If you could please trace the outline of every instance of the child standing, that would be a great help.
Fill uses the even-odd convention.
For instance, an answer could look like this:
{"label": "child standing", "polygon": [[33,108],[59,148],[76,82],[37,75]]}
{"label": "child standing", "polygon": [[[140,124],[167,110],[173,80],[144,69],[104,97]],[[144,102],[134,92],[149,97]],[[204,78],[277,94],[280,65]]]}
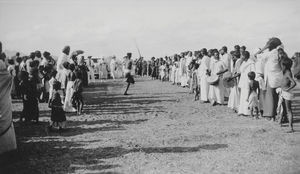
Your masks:
{"label": "child standing", "polygon": [[49,128],[51,129],[53,128],[57,128],[60,130],[64,129],[66,125],[66,118],[65,113],[63,109],[63,105],[61,101],[61,97],[60,96],[59,91],[61,88],[61,83],[58,81],[54,81],[53,86],[53,97],[52,95],[49,107],[50,106],[52,110],[51,113],[51,123]]}
{"label": "child standing", "polygon": [[196,92],[195,93],[195,99],[194,99],[195,101],[199,100],[200,88],[199,73],[199,64],[197,63],[195,63],[192,74],[192,93]]}
{"label": "child standing", "polygon": [[283,73],[283,78],[281,83],[281,87],[279,91],[279,104],[283,104],[282,105],[283,112],[280,113],[279,122],[281,126],[282,123],[284,114],[287,114],[289,123],[289,128],[291,129],[287,132],[290,133],[294,132],[293,127],[293,115],[291,106],[292,100],[294,97],[293,93],[291,91],[296,85],[296,83],[294,79],[292,77],[291,68],[292,64],[292,60],[286,57],[282,59],[281,64],[282,69]]}
{"label": "child standing", "polygon": [[250,116],[253,117],[253,112],[255,109],[256,115],[256,119],[258,119],[259,112],[258,107],[258,97],[260,92],[259,83],[258,81],[254,80],[255,78],[255,72],[252,71],[248,73],[248,77],[250,82],[249,83],[249,91],[247,99],[248,103],[248,106],[250,110]]}
{"label": "child standing", "polygon": [[74,91],[72,99],[73,102],[71,103],[75,103],[76,109],[77,109],[77,113],[79,116],[82,112],[83,108],[83,99],[82,95],[83,89],[83,85],[82,76],[80,71],[76,71],[75,74],[76,78],[74,82],[73,89]]}

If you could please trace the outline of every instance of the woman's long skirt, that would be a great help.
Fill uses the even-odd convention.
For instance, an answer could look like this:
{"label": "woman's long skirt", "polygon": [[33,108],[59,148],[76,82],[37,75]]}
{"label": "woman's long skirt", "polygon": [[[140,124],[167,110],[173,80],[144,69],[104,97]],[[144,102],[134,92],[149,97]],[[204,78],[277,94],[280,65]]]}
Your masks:
{"label": "woman's long skirt", "polygon": [[64,103],[64,111],[67,112],[76,112],[76,110],[73,106],[72,103],[71,99],[72,101],[72,97],[74,92],[72,86],[73,88],[74,82],[75,81],[68,81],[66,91],[66,95]]}

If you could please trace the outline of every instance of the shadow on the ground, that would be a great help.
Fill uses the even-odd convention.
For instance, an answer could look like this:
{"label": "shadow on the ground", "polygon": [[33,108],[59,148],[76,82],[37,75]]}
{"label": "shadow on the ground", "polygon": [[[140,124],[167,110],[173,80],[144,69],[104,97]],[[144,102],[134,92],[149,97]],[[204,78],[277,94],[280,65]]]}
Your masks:
{"label": "shadow on the ground", "polygon": [[2,171],[6,171],[10,173],[72,173],[78,170],[85,170],[99,173],[104,170],[120,167],[118,164],[107,164],[102,160],[106,159],[119,157],[131,153],[187,153],[196,152],[202,150],[215,150],[227,148],[228,144],[206,144],[193,147],[148,147],[126,148],[120,146],[114,147],[102,147],[91,149],[84,148],[84,144],[76,142],[62,141],[57,138],[52,138],[50,139],[42,139],[39,141],[31,140],[21,141],[22,145],[19,148],[18,156],[14,163],[10,164],[6,164],[6,168],[2,167]]}

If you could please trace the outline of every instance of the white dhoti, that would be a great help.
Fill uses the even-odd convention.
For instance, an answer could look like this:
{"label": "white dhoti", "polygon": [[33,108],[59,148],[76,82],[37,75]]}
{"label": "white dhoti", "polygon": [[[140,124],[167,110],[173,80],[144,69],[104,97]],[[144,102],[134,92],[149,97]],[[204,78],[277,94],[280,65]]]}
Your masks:
{"label": "white dhoti", "polygon": [[200,96],[201,94],[200,99],[203,101],[208,101],[209,89],[209,84],[207,82],[207,74],[206,76],[205,74],[201,76],[200,81]]}
{"label": "white dhoti", "polygon": [[188,86],[188,75],[189,74],[185,73],[181,75],[181,79],[180,82],[181,80],[181,85],[182,87],[187,86]]}
{"label": "white dhoti", "polygon": [[66,95],[64,103],[64,107],[63,108],[65,112],[76,112],[76,110],[72,105],[72,97],[74,92],[73,89],[74,81],[68,81],[66,91]]}
{"label": "white dhoti", "polygon": [[248,94],[249,92],[249,88],[242,88],[241,90],[240,103],[239,107],[238,114],[249,115],[250,115],[250,110],[248,109],[249,105],[249,103],[247,101]]}
{"label": "white dhoti", "polygon": [[220,104],[223,104],[224,102],[224,89],[225,89],[223,85],[223,81],[224,80],[220,79],[218,85],[210,85],[209,90],[209,98],[212,102],[216,102]]}
{"label": "white dhoti", "polygon": [[230,92],[228,102],[228,107],[235,110],[238,110],[240,101],[240,93],[236,84],[234,87],[230,88]]}

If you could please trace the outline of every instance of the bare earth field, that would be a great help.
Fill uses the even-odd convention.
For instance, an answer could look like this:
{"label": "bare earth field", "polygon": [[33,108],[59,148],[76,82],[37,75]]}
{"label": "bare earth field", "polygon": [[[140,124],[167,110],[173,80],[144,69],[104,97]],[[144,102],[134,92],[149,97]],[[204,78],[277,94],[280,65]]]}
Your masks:
{"label": "bare earth field", "polygon": [[180,173],[184,174],[197,173],[246,173],[293,174],[300,173],[300,101],[298,97],[294,103],[295,111],[295,133],[291,134],[286,133],[289,127],[279,127],[276,123],[263,119],[256,120],[248,117],[239,117],[225,106],[212,107],[208,104],[202,104],[198,101],[193,101],[194,95],[188,93],[188,89],[174,86],[168,82],[152,81],[146,78],[138,78],[136,84],[129,89],[130,96],[122,96],[125,84],[123,80],[100,82],[96,85],[86,89],[84,93],[85,101],[84,115],[67,114],[68,128],[65,132],[47,132],[46,128],[50,119],[50,111],[45,103],[40,105],[41,115],[39,124],[27,124],[18,122],[19,115],[23,104],[19,101],[14,101],[13,107],[16,133],[18,142],[19,154],[18,160],[5,168],[0,169],[0,173],[24,173],[28,174],[41,173],[92,173],[119,174],[123,173],[130,174],[157,174]]}

